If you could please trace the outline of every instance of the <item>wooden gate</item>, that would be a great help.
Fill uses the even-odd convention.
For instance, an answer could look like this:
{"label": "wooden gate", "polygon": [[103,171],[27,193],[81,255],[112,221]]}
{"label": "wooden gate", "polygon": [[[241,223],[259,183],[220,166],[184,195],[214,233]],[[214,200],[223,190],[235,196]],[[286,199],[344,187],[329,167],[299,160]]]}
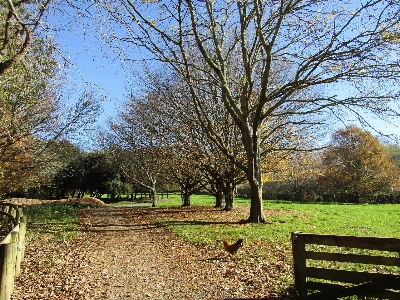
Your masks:
{"label": "wooden gate", "polygon": [[345,247],[347,251],[352,248],[395,252],[396,256],[400,256],[400,239],[392,238],[363,237],[349,236],[324,235],[293,232],[291,236],[294,264],[295,287],[299,294],[301,299],[335,299],[353,295],[374,297],[382,299],[400,299],[400,274],[396,273],[381,273],[350,270],[341,270],[331,267],[323,267],[307,266],[307,260],[364,264],[369,265],[392,266],[400,267],[400,258],[396,257],[379,255],[366,255],[350,253],[346,254],[338,252],[333,252],[313,250],[306,250],[306,245],[320,245],[340,247]]}

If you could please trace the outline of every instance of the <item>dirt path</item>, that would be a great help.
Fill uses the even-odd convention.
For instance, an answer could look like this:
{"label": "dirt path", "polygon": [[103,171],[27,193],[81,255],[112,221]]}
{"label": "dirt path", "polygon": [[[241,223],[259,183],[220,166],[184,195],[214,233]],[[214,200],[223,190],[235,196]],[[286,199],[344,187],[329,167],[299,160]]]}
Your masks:
{"label": "dirt path", "polygon": [[229,259],[224,252],[209,249],[188,243],[170,234],[168,230],[153,223],[155,209],[142,209],[106,207],[99,209],[84,209],[81,216],[81,233],[73,242],[57,241],[44,235],[31,238],[28,242],[26,255],[22,268],[22,275],[17,279],[13,299],[141,299],[225,299],[258,298],[266,295],[265,292],[251,282],[252,278],[243,271],[237,272],[241,260]]}

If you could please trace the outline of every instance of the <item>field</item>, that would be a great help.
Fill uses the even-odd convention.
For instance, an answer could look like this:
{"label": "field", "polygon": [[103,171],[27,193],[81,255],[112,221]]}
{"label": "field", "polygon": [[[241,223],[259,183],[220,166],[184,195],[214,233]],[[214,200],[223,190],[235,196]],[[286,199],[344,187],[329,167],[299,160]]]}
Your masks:
{"label": "field", "polygon": [[[272,242],[287,243],[290,238],[290,232],[295,231],[324,234],[335,234],[365,236],[390,237],[400,238],[400,205],[371,205],[316,203],[304,203],[285,201],[273,201],[269,200],[264,202],[264,211],[267,218],[267,224],[236,224],[231,222],[247,219],[250,202],[248,199],[236,199],[237,210],[225,213],[229,222],[224,223],[224,214],[220,215],[222,219],[205,221],[207,217],[201,222],[196,223],[195,218],[191,224],[181,226],[177,223],[165,221],[161,221],[178,234],[185,236],[191,241],[200,242],[207,244],[224,234],[229,238],[234,238],[238,236],[244,236],[247,240],[252,241],[262,238]],[[214,202],[213,196],[195,195],[192,198],[192,206],[212,206]],[[180,204],[180,199],[175,196],[160,201],[160,206],[172,206]]]}
{"label": "field", "polygon": [[[234,264],[237,266],[234,273],[226,271],[225,276],[233,276],[237,278],[252,278],[251,282],[245,284],[251,284],[264,294],[289,295],[293,294],[293,276],[290,232],[297,231],[312,233],[368,236],[400,238],[400,205],[365,205],[345,204],[303,203],[283,201],[264,201],[264,208],[267,221],[265,224],[248,224],[241,221],[247,218],[249,211],[249,199],[236,199],[236,210],[228,212],[213,207],[214,197],[205,195],[192,195],[192,206],[182,208],[179,195],[171,195],[167,198],[159,199],[159,208],[149,208],[149,203],[129,209],[128,214],[137,215],[146,215],[147,220],[161,226],[179,238],[205,249],[209,259],[217,259],[223,251],[221,239],[225,238],[230,241],[234,241],[240,237],[244,239],[244,246],[235,256]],[[68,204],[46,206],[42,210],[38,207],[26,208],[25,212],[33,223],[45,222],[47,227],[40,226],[42,234],[44,227],[46,233],[54,234],[60,240],[73,240],[76,234],[80,234],[78,229],[80,208]],[[133,204],[128,202],[112,204],[119,207]],[[30,234],[37,234],[36,226],[31,226]],[[362,266],[354,266],[361,271]]]}

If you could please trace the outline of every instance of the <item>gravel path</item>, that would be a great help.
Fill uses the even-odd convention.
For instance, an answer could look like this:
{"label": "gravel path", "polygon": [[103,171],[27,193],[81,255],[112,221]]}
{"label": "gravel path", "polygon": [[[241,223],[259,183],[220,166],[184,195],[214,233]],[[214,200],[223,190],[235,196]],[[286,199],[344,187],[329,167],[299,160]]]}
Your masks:
{"label": "gravel path", "polygon": [[22,273],[16,282],[12,299],[127,299],[251,299],[265,297],[265,291],[259,290],[252,282],[252,278],[242,271],[238,271],[240,260],[229,257],[221,250],[210,249],[186,242],[172,234],[166,229],[152,222],[154,218],[152,209],[143,210],[130,208],[105,207],[101,208],[83,210],[81,216],[81,233],[72,241],[55,240],[47,235],[32,237],[28,240],[26,256],[22,266]]}

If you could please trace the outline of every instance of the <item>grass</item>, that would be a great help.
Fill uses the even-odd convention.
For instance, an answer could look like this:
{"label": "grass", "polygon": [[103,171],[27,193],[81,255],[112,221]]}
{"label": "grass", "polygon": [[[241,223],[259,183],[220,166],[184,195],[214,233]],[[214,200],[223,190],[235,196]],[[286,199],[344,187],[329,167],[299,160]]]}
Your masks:
{"label": "grass", "polygon": [[[290,232],[297,231],[324,234],[389,237],[400,238],[400,223],[398,219],[400,215],[400,205],[393,205],[389,204],[381,205],[330,204],[318,203],[302,203],[286,201],[264,201],[264,210],[267,220],[270,224],[244,224],[239,226],[236,224],[224,223],[222,218],[218,225],[215,220],[210,219],[209,222],[196,223],[194,219],[187,227],[188,223],[181,225],[177,223],[169,223],[169,227],[175,232],[190,238],[193,242],[206,242],[218,238],[222,233],[230,238],[235,238],[239,236],[245,236],[247,240],[253,241],[262,238],[272,242],[287,243],[290,239]],[[192,202],[193,206],[214,205],[214,199],[210,196],[202,195],[194,195]],[[241,209],[236,216],[236,222],[247,217],[248,211]],[[250,201],[246,199],[238,199],[235,205],[249,207]],[[174,205],[170,200],[166,205]],[[159,205],[164,205],[162,200]],[[175,206],[180,204],[176,201]]]}
{"label": "grass", "polygon": [[28,206],[23,209],[23,214],[27,217],[28,227],[28,235],[35,236],[45,233],[50,233],[60,240],[70,240],[74,238],[78,231],[77,230],[79,223],[77,212],[80,206],[75,203],[51,203],[53,204],[39,205],[34,205]]}
{"label": "grass", "polygon": [[[367,236],[400,238],[400,205],[372,205],[308,203],[304,203],[285,201],[264,201],[264,210],[268,223],[262,224],[251,224],[237,222],[248,217],[250,201],[246,199],[236,200],[237,210],[232,212],[209,213],[209,215],[193,214],[194,218],[181,216],[185,222],[165,219],[159,221],[174,233],[191,242],[196,242],[213,247],[219,247],[219,241],[223,238],[233,241],[240,237],[244,237],[246,250],[241,252],[242,257],[246,263],[256,260],[260,264],[264,263],[280,265],[280,264],[293,266],[290,234],[297,231],[302,232],[324,234]],[[319,267],[332,267],[344,270],[351,270],[373,272],[384,272],[400,274],[400,268],[358,264],[332,262],[308,261],[308,265]],[[370,255],[378,255],[398,257],[398,253],[356,249],[347,249],[335,247],[314,246],[308,246],[308,250],[335,252]],[[283,284],[275,290],[284,292],[285,288],[293,285],[292,271],[285,270],[278,281]],[[212,205],[209,197],[203,197],[206,201],[202,202],[203,196],[196,196],[197,205]]]}
{"label": "grass", "polygon": [[[181,197],[179,193],[174,193],[168,194],[168,197],[164,192],[164,195],[158,194],[158,202],[159,206],[180,206],[182,203]],[[203,194],[199,195],[191,195],[191,205],[196,206],[211,206],[215,205],[215,197],[210,195]],[[129,201],[123,201],[114,203],[111,205],[120,206],[127,205],[131,204],[136,202]],[[146,199],[146,203],[145,201],[142,202],[147,204],[143,206],[147,206],[151,205],[151,201],[148,199]],[[142,201],[138,200],[139,201],[135,201],[139,203]],[[101,199],[106,201],[108,199]]]}
{"label": "grass", "polygon": [[[241,235],[249,241],[264,239],[276,243],[288,243],[290,239],[290,232],[299,231],[311,233],[387,237],[393,237],[400,238],[400,223],[398,219],[400,215],[400,205],[375,205],[337,204],[313,203],[302,203],[286,201],[264,201],[265,216],[271,224],[235,224],[234,222],[247,218],[249,211],[242,207],[248,207],[251,202],[247,199],[238,199],[234,202],[240,209],[236,211],[216,216],[202,216],[203,220],[188,220],[184,223],[165,220],[160,220],[174,232],[183,236],[190,241],[208,244],[222,236],[232,240]],[[47,205],[35,205],[24,208],[24,214],[28,216],[28,222],[46,224],[46,226],[62,226],[66,232],[74,232],[79,221],[76,213],[78,209],[77,204],[65,203]],[[209,195],[192,195],[191,200],[192,206],[212,206],[216,203],[214,197]],[[171,194],[167,197],[159,198],[159,206],[181,206],[181,199],[179,194]],[[132,202],[121,202],[114,205],[124,205]]]}

